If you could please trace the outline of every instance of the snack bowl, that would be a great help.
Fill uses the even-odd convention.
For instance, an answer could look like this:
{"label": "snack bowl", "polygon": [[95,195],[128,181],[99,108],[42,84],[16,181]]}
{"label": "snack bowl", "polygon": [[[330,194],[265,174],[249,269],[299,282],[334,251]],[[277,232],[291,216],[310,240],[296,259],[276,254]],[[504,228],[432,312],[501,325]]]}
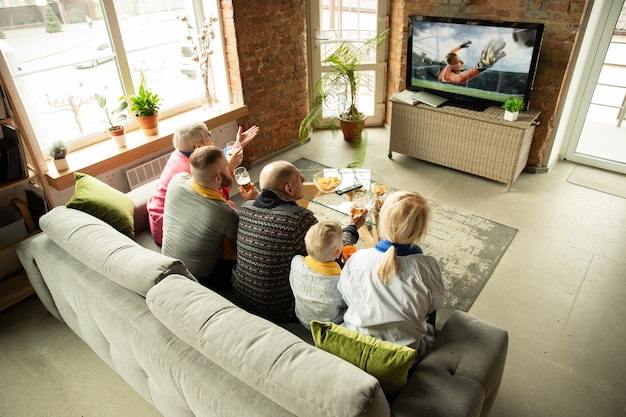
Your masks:
{"label": "snack bowl", "polygon": [[374,200],[373,207],[376,212],[380,211],[386,197],[389,192],[390,188],[387,184],[379,183],[372,183],[370,187],[371,191],[374,196]]}
{"label": "snack bowl", "polygon": [[390,187],[386,184],[380,183],[372,183],[370,187],[370,189],[375,197],[378,198],[382,198],[386,196],[389,191]]}
{"label": "snack bowl", "polygon": [[324,193],[331,193],[335,191],[340,185],[342,180],[342,176],[338,169],[325,169],[314,174],[313,181],[318,190]]}

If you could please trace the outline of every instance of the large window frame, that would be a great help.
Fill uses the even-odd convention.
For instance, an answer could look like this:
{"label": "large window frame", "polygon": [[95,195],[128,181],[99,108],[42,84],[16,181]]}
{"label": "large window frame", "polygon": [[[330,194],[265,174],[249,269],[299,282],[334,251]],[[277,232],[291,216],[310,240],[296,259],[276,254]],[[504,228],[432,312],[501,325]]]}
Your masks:
{"label": "large window frame", "polygon": [[[229,106],[231,99],[224,48],[219,4],[218,0],[187,0],[185,6],[194,10],[193,19],[189,22],[196,33],[202,26],[205,18],[213,16],[218,18],[214,27],[215,37],[211,45],[212,80],[213,94],[216,104],[207,113],[220,113],[221,105]],[[46,148],[38,136],[28,111],[28,97],[24,97],[24,90],[20,88],[19,75],[14,76],[15,72],[10,61],[6,57],[6,48],[3,47],[0,65],[4,87],[11,96],[13,115],[22,130],[22,134],[28,137],[33,147],[33,153],[36,160],[31,162],[38,164],[43,172],[47,171],[46,161],[50,159],[46,153]],[[135,94],[138,84],[134,79],[128,57],[131,51],[127,52],[120,21],[116,7],[116,0],[99,0],[104,20],[114,56],[114,63],[120,78],[120,83],[123,95],[127,97]],[[194,90],[195,96],[184,102],[171,105],[164,100],[158,118],[163,121],[176,115],[198,109],[201,105],[204,92],[201,87]],[[71,152],[109,139],[108,133],[103,130],[88,134],[70,142]],[[124,126],[128,133],[139,128],[132,115]],[[186,24],[180,21],[181,29]],[[139,0],[137,4],[144,2],[149,0]],[[213,117],[208,114],[207,119]]]}

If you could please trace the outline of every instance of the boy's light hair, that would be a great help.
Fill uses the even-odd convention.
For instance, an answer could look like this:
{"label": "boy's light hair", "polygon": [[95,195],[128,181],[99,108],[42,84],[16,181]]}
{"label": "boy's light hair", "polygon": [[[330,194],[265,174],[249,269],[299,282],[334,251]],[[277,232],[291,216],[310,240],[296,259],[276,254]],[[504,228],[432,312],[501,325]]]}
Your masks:
{"label": "boy's light hair", "polygon": [[343,234],[341,226],[335,222],[320,222],[313,225],[307,232],[304,238],[307,252],[314,259],[321,262],[327,262],[334,261],[336,251],[342,247],[342,242]]}
{"label": "boy's light hair", "polygon": [[211,138],[211,133],[205,124],[201,122],[193,122],[177,128],[173,136],[173,145],[175,149],[185,152],[190,153],[194,151],[196,144],[204,145],[204,143],[207,138]]}
{"label": "boy's light hair", "polygon": [[378,275],[385,285],[397,274],[398,267],[395,244],[417,244],[426,235],[428,223],[430,216],[430,209],[425,198],[416,192],[402,191],[394,193],[387,197],[380,211],[378,227],[378,231],[381,238],[388,240],[393,244],[385,253],[377,270]]}

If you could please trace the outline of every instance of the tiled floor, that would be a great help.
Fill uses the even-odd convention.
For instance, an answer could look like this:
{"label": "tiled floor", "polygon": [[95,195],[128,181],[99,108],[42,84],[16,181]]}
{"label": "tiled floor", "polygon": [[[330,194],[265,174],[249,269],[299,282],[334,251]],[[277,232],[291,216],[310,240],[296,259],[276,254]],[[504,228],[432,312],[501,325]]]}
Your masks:
{"label": "tiled floor", "polygon": [[[571,184],[565,180],[576,165],[561,161],[547,174],[522,174],[507,194],[505,185],[396,154],[391,161],[387,156],[387,129],[371,129],[366,166],[376,170],[398,188],[417,190],[430,199],[518,228],[518,233],[470,312],[507,329],[510,335],[510,345],[504,379],[491,416],[513,417],[594,416],[626,416],[626,327],[622,322],[626,311],[626,200]],[[0,314],[0,416],[155,416],[159,414],[133,391],[66,328],[43,310],[35,297]],[[350,161],[350,146],[339,137],[332,139],[328,133],[320,133],[312,142],[279,155],[277,159],[294,160],[302,156],[328,165],[343,166]],[[257,179],[260,167],[250,171]]]}

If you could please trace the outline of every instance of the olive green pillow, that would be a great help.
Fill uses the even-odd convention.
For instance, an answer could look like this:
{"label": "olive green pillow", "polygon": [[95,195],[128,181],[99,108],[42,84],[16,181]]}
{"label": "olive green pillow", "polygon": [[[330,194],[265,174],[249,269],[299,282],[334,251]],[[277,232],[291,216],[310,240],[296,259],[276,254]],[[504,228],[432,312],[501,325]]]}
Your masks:
{"label": "olive green pillow", "polygon": [[417,354],[416,350],[402,345],[380,340],[333,323],[314,320],[310,322],[312,334],[316,347],[333,354],[351,363],[377,378],[383,390],[387,396],[394,396],[406,383],[409,370],[415,359]]}
{"label": "olive green pillow", "polygon": [[80,210],[100,219],[129,237],[134,238],[134,204],[131,198],[101,181],[87,174],[76,172],[74,174],[76,182],[74,195],[66,205],[66,207]]}

